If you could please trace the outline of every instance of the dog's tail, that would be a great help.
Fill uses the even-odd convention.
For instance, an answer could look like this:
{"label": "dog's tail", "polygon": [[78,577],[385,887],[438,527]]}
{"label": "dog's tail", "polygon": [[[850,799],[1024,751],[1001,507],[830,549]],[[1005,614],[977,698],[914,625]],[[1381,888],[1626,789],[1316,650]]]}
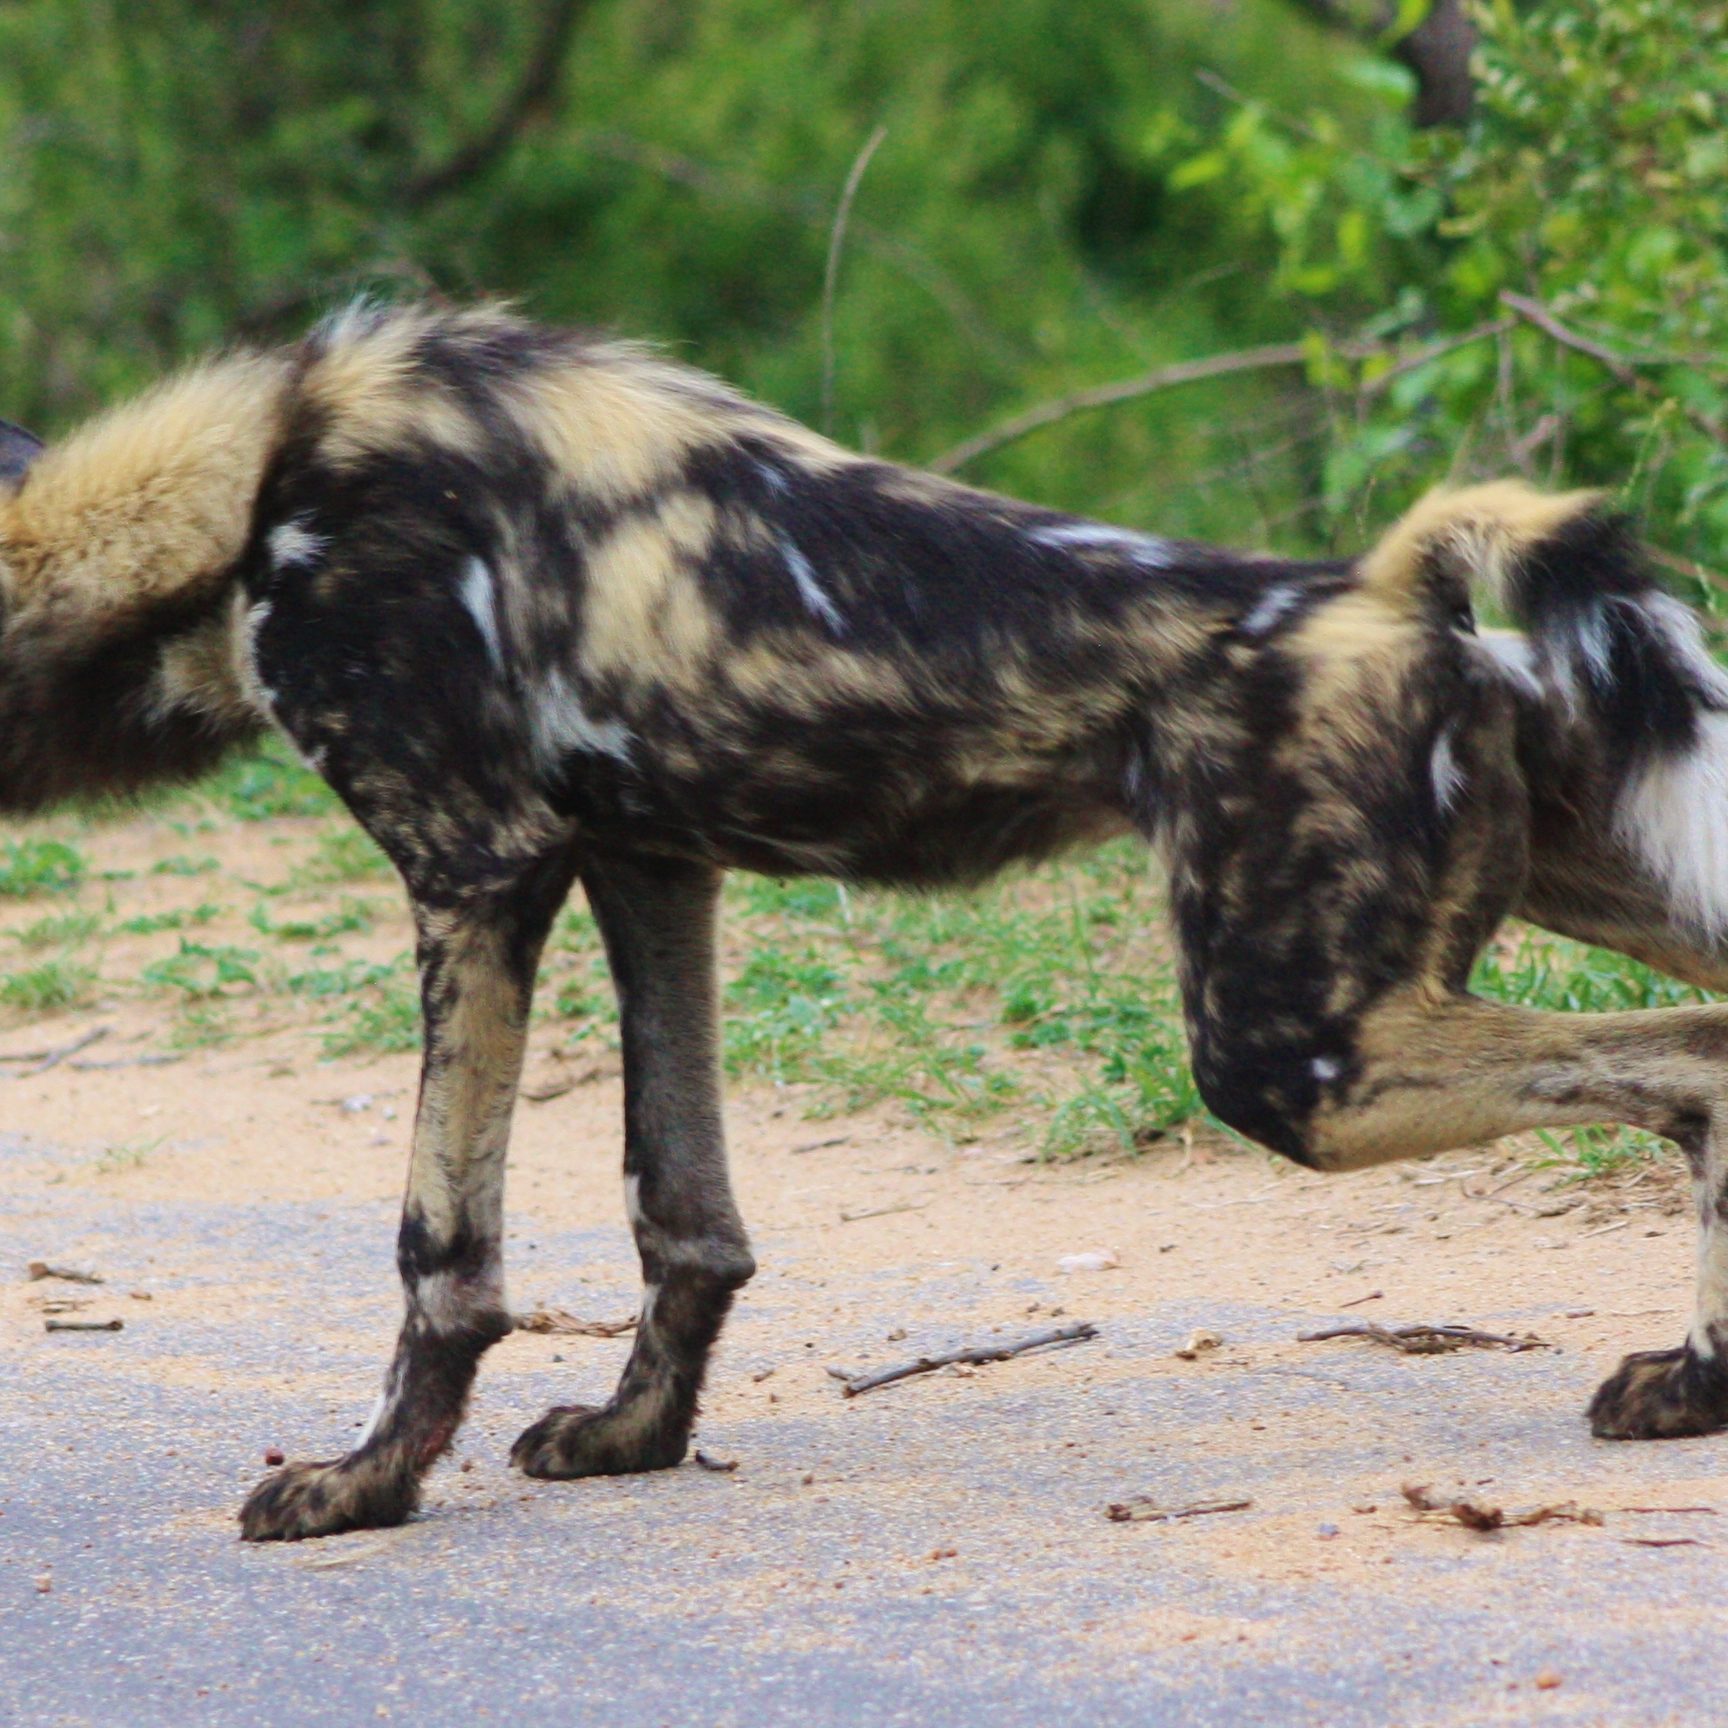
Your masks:
{"label": "dog's tail", "polygon": [[1594,491],[1547,495],[1511,481],[1430,495],[1397,524],[1360,566],[1365,584],[1388,595],[1471,595],[1488,600],[1518,632],[1484,632],[1483,642],[1528,705],[1538,709],[1557,740],[1569,738],[1585,748],[1553,752],[1554,760],[1586,764],[1593,787],[1545,789],[1604,809],[1616,837],[1665,885],[1674,914],[1704,935],[1728,934],[1728,675],[1710,652],[1697,613],[1656,584],[1627,519]]}

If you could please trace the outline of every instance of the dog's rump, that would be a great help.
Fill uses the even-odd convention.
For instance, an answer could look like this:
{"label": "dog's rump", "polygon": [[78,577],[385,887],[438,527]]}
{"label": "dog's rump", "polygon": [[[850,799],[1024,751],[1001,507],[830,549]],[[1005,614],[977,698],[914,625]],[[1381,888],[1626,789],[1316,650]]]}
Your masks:
{"label": "dog's rump", "polygon": [[1362,562],[1366,581],[1381,592],[1467,589],[1518,628],[1483,630],[1480,644],[1519,705],[1518,754],[1531,803],[1531,873],[1521,910],[1542,924],[1632,953],[1702,983],[1728,983],[1728,677],[1711,654],[1698,614],[1665,592],[1651,575],[1626,518],[1589,491],[1549,497],[1518,484],[1503,482],[1434,497],[1420,505]]}

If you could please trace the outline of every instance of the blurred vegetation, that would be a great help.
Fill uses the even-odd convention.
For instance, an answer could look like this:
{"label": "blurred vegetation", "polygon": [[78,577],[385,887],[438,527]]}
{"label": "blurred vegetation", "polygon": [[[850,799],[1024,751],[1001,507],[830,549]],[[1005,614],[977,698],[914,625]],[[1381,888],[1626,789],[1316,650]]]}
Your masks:
{"label": "blurred vegetation", "polygon": [[[1673,0],[1475,6],[1474,110],[1466,124],[1416,130],[1419,32],[1464,18],[1462,1],[1378,0],[718,0],[551,0],[482,9],[453,0],[261,8],[237,0],[11,0],[0,17],[0,410],[51,431],[189,355],[235,338],[283,339],[359,288],[516,296],[537,314],[649,335],[855,444],[926,462],[1028,407],[1198,357],[1291,344],[1297,358],[1063,417],[966,465],[978,481],[1140,526],[1299,549],[1352,545],[1416,491],[1449,475],[1502,470],[1629,486],[1663,548],[1710,566],[1728,529],[1728,55],[1728,6]],[[825,298],[836,211],[850,173],[857,189]]]}

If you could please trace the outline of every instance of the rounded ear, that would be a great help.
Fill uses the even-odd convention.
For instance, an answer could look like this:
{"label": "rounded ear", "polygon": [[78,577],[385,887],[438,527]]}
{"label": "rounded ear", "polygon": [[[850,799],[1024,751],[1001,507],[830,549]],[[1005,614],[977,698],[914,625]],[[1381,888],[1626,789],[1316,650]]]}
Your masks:
{"label": "rounded ear", "polygon": [[15,483],[21,480],[43,447],[41,440],[17,425],[0,419],[0,483]]}

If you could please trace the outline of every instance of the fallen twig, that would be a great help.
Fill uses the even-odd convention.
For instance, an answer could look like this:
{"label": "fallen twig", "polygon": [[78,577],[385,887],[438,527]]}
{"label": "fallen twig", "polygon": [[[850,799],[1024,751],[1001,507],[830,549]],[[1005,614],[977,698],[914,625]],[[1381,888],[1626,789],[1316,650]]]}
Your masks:
{"label": "fallen twig", "polygon": [[846,1223],[924,1210],[928,1207],[929,1202],[913,1203],[907,1202],[878,1207],[861,1209],[854,1212],[842,1211],[839,1215],[840,1221]]}
{"label": "fallen twig", "polygon": [[829,1371],[843,1380],[842,1391],[847,1398],[905,1378],[937,1371],[949,1365],[975,1365],[1000,1361],[1042,1348],[1059,1348],[1097,1338],[1097,1327],[1088,1321],[1077,1323],[1029,1335],[1005,1345],[981,1346],[921,1358],[895,1367],[848,1377],[834,1370]]}
{"label": "fallen twig", "polygon": [[614,1338],[633,1331],[639,1322],[636,1316],[616,1321],[582,1319],[560,1309],[537,1309],[514,1316],[514,1327],[517,1331],[541,1334],[578,1335],[602,1338]]}
{"label": "fallen twig", "polygon": [[1521,1337],[1490,1333],[1463,1325],[1418,1323],[1387,1327],[1372,1321],[1359,1321],[1299,1334],[1298,1342],[1324,1341],[1340,1338],[1362,1338],[1410,1354],[1434,1354],[1451,1352],[1465,1347],[1502,1348],[1515,1352],[1556,1347],[1530,1333]]}
{"label": "fallen twig", "polygon": [[796,1155],[806,1154],[820,1150],[846,1144],[850,1141],[851,1135],[839,1135],[793,1146],[789,1149],[791,1154]]}
{"label": "fallen twig", "polygon": [[66,1065],[77,1071],[95,1071],[116,1070],[137,1067],[157,1067],[178,1064],[186,1059],[185,1053],[148,1054],[130,1058],[83,1060],[72,1060]]}
{"label": "fallen twig", "polygon": [[46,1071],[110,1034],[112,1027],[101,1026],[89,1030],[67,1044],[34,1051],[0,1055],[0,1063],[17,1063],[26,1064],[14,1078],[29,1077]]}
{"label": "fallen twig", "polygon": [[1348,1309],[1372,1301],[1384,1299],[1384,1292],[1380,1290],[1373,1290],[1361,1296],[1339,1304],[1340,1309]]}
{"label": "fallen twig", "polygon": [[117,1332],[123,1329],[124,1322],[117,1318],[105,1321],[67,1320],[50,1318],[44,1321],[45,1330],[49,1332],[63,1331],[72,1332]]}
{"label": "fallen twig", "polygon": [[1254,1504],[1250,1498],[1200,1500],[1180,1507],[1164,1507],[1147,1495],[1137,1495],[1123,1502],[1109,1504],[1105,1516],[1112,1522],[1166,1522],[1191,1517],[1238,1511],[1250,1508]]}
{"label": "fallen twig", "polygon": [[27,1263],[27,1281],[39,1281],[49,1279],[85,1284],[98,1285],[105,1282],[102,1276],[93,1272],[58,1266],[38,1260]]}
{"label": "fallen twig", "polygon": [[1468,1496],[1436,1494],[1424,1484],[1402,1484],[1401,1492],[1411,1507],[1420,1513],[1440,1515],[1473,1530],[1486,1532],[1506,1527],[1524,1527],[1550,1522],[1569,1522],[1597,1526],[1603,1523],[1603,1512],[1571,1502],[1541,1505],[1510,1512]]}
{"label": "fallen twig", "polygon": [[1698,1537],[1620,1537],[1615,1539],[1623,1544],[1652,1548],[1668,1548],[1684,1546],[1707,1546],[1711,1545]]}
{"label": "fallen twig", "polygon": [[739,1464],[737,1459],[725,1460],[716,1459],[699,1449],[694,1452],[694,1462],[704,1470],[716,1473],[731,1473],[738,1470]]}

